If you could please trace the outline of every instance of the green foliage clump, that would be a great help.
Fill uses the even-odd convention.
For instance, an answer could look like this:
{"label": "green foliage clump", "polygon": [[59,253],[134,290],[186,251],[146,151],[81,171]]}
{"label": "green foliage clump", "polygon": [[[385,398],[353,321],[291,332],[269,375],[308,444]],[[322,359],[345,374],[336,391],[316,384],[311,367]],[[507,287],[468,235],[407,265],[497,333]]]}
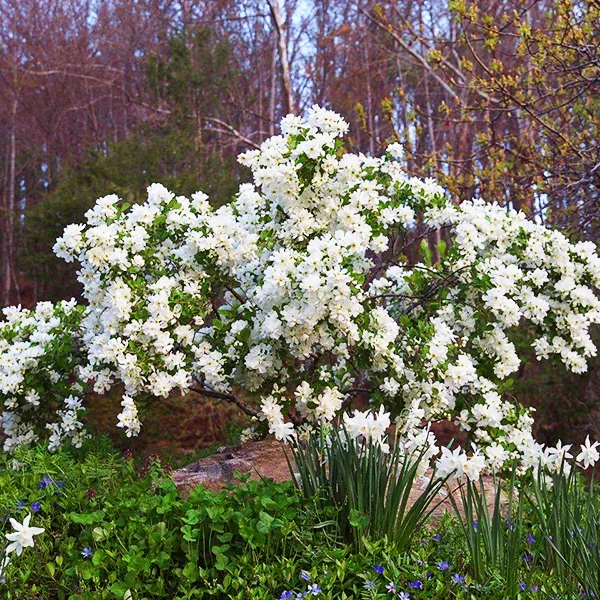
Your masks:
{"label": "green foliage clump", "polygon": [[[148,599],[181,600],[208,598],[250,600],[305,597],[323,600],[405,598],[412,600],[489,600],[553,598],[569,599],[580,598],[578,585],[561,581],[545,563],[542,529],[530,529],[531,511],[517,522],[521,546],[535,558],[530,562],[519,559],[516,571],[517,591],[509,593],[501,569],[491,569],[480,579],[458,520],[448,514],[432,529],[426,525],[415,531],[409,548],[401,549],[386,539],[363,539],[358,550],[345,544],[337,523],[337,509],[325,506],[317,496],[304,497],[292,482],[244,481],[221,492],[212,492],[201,486],[182,497],[168,473],[156,459],[141,465],[115,452],[106,440],[92,440],[82,449],[61,450],[54,454],[39,448],[21,451],[16,459],[0,456],[0,528],[3,534],[10,531],[9,516],[20,520],[32,513],[32,524],[46,529],[21,556],[14,556],[0,583],[0,597],[10,600],[103,600]],[[525,534],[535,531],[535,544]]]}

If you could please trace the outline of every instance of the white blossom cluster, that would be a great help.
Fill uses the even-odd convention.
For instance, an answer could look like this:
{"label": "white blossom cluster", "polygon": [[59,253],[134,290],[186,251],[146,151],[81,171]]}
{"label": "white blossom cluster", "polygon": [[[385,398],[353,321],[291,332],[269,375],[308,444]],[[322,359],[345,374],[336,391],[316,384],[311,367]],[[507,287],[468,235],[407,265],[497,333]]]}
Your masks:
{"label": "white blossom cluster", "polygon": [[211,300],[218,290],[214,283],[227,277],[224,268],[253,256],[256,239],[236,222],[229,206],[213,212],[204,194],[196,193],[191,200],[175,196],[158,183],[148,187],[148,200],[125,211],[119,204],[119,198],[113,195],[100,199],[86,215],[88,225],[69,225],[54,246],[55,253],[68,261],[77,260],[81,266],[78,276],[88,303],[82,321],[83,341],[87,351],[87,363],[82,376],[92,381],[96,392],[103,393],[117,382],[123,382],[125,390],[118,426],[124,428],[128,436],[139,434],[140,424],[134,398],[142,393],[166,398],[174,389],[186,390],[192,384],[192,374],[200,369],[215,387],[221,387],[223,356],[206,345],[202,332],[206,316],[212,310]]}
{"label": "white blossom cluster", "polygon": [[[381,158],[343,152],[341,138],[349,127],[338,114],[313,106],[306,119],[288,115],[282,122],[281,133],[239,158],[252,171],[253,183],[242,184],[233,202],[214,211],[201,192],[188,199],[175,196],[157,183],[149,187],[147,202],[126,208],[115,195],[100,199],[81,225],[70,225],[55,245],[56,254],[81,265],[79,276],[86,300],[81,329],[86,358],[81,374],[100,393],[119,381],[126,387],[118,423],[131,436],[140,431],[137,403],[144,395],[161,396],[193,387],[230,398],[240,394],[259,407],[259,426],[285,441],[294,436],[298,423],[327,424],[342,416],[358,395],[390,410],[406,445],[424,439],[435,446],[426,423],[448,417],[473,435],[470,453],[441,451],[439,469],[455,468],[470,477],[484,469],[498,469],[515,457],[528,469],[552,452],[533,441],[530,413],[506,399],[507,380],[520,366],[511,332],[525,324],[539,359],[557,355],[571,371],[582,372],[596,351],[589,334],[590,325],[600,322],[600,259],[593,243],[571,243],[566,237],[493,204],[474,199],[455,206],[435,181],[406,176],[401,167],[402,148],[394,143]],[[344,417],[350,430],[376,431],[386,418],[356,411]],[[408,260],[402,243],[424,238],[421,258]],[[425,235],[441,228],[447,243],[436,248],[434,260]]]}
{"label": "white blossom cluster", "polygon": [[[369,411],[361,411],[357,410],[351,415],[347,411],[343,416],[344,428],[347,435],[352,439],[359,439],[378,445],[384,453],[389,453],[390,446],[387,440],[387,432],[391,424],[390,413],[385,411],[382,405],[377,413]],[[404,450],[409,450],[405,446]]]}
{"label": "white blossom cluster", "polygon": [[[464,429],[472,432],[473,441],[484,449],[482,456],[494,469],[513,457],[521,460],[525,468],[535,468],[545,450],[534,441],[531,432],[532,418],[526,411],[520,410],[502,396],[504,381],[522,364],[509,335],[512,328],[525,323],[534,331],[533,347],[539,360],[555,353],[572,372],[586,371],[588,358],[597,354],[589,333],[590,326],[600,322],[600,303],[596,294],[600,283],[600,259],[592,243],[571,244],[564,235],[528,221],[522,213],[509,212],[496,205],[474,201],[428,211],[426,218],[439,224],[440,216],[454,228],[453,248],[442,258],[437,274],[420,264],[401,271],[395,266],[388,269],[386,276],[373,283],[377,294],[384,290],[389,297],[388,310],[397,320],[404,318],[407,326],[396,339],[396,346],[404,350],[399,368],[389,361],[380,389],[387,397],[404,397],[407,407],[401,423],[405,431],[420,427],[422,420],[452,418]],[[452,281],[427,308],[407,311],[414,299],[442,276]]]}
{"label": "white blossom cluster", "polygon": [[34,311],[11,306],[3,310],[4,320],[0,322],[0,402],[2,406],[0,425],[5,435],[4,450],[8,451],[37,441],[45,429],[49,431],[49,448],[54,449],[68,440],[75,446],[80,446],[86,434],[81,421],[83,387],[78,380],[78,371],[81,355],[79,348],[80,338],[78,334],[80,311],[73,300],[55,305],[47,302],[38,303]]}

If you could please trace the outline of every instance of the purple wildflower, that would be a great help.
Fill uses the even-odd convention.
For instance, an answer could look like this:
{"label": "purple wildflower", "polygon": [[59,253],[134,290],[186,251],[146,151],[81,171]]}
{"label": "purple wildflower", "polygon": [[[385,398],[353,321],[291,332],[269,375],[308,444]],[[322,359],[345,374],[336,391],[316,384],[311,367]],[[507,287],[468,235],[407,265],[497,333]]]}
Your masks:
{"label": "purple wildflower", "polygon": [[452,579],[453,583],[460,584],[464,584],[465,582],[465,577],[462,575],[458,574],[454,574],[452,577]]}
{"label": "purple wildflower", "polygon": [[38,512],[41,508],[41,504],[38,502],[33,502],[30,507],[33,512]]}
{"label": "purple wildflower", "polygon": [[376,588],[376,582],[373,580],[366,580],[364,585],[365,589],[370,590],[372,590]]}
{"label": "purple wildflower", "polygon": [[443,571],[447,570],[452,565],[447,561],[442,561],[437,564],[437,566],[438,570]]}
{"label": "purple wildflower", "polygon": [[89,547],[85,547],[81,553],[82,557],[87,559],[91,557],[93,553],[92,549]]}
{"label": "purple wildflower", "polygon": [[294,597],[294,593],[295,592],[287,590],[289,591],[283,591],[280,596],[280,600],[290,600]]}
{"label": "purple wildflower", "polygon": [[380,575],[384,573],[384,567],[381,565],[376,565],[373,567],[373,571],[378,574]]}
{"label": "purple wildflower", "polygon": [[311,594],[315,596],[319,594],[322,590],[316,583],[314,583],[308,586],[307,595]]}
{"label": "purple wildflower", "polygon": [[47,487],[49,485],[53,483],[53,479],[45,475],[39,483],[39,487],[43,489]]}
{"label": "purple wildflower", "polygon": [[419,580],[416,580],[408,582],[408,586],[414,589],[422,590],[424,588],[423,583]]}

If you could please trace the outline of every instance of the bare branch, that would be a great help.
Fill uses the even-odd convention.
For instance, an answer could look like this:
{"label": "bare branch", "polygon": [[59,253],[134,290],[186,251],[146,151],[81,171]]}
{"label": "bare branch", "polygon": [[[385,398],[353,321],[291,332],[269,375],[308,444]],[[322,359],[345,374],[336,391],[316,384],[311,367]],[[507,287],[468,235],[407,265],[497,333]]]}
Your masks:
{"label": "bare branch", "polygon": [[203,384],[201,387],[189,387],[190,391],[206,397],[224,400],[232,403],[239,407],[243,412],[249,416],[256,417],[260,414],[258,410],[232,394],[219,392]]}
{"label": "bare branch", "polygon": [[241,133],[232,126],[224,121],[220,119],[212,117],[203,117],[204,121],[217,125],[223,129],[220,130],[216,128],[209,128],[215,131],[219,131],[223,133],[228,133],[239,140],[255,149],[259,149],[260,145]]}

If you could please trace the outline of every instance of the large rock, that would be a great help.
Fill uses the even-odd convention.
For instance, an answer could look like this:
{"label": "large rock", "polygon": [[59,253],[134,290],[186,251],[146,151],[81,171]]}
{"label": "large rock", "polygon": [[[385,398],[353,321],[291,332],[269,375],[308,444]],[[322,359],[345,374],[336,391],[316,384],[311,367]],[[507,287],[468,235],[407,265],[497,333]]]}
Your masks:
{"label": "large rock", "polygon": [[244,473],[249,473],[252,479],[268,478],[279,482],[290,480],[291,476],[282,443],[272,439],[249,443],[239,446],[232,446],[222,447],[214,454],[173,472],[173,478],[178,489],[185,493],[200,484],[213,491],[221,490],[226,484],[238,485],[239,481],[234,476],[235,472]]}
{"label": "large rock", "polygon": [[[173,478],[178,489],[185,494],[200,484],[213,491],[218,491],[228,484],[236,485],[240,483],[234,476],[235,472],[249,473],[252,479],[269,478],[278,482],[290,480],[291,477],[283,445],[274,439],[270,439],[237,446],[221,447],[215,454],[173,472]],[[453,513],[454,508],[447,492],[432,514],[433,520],[438,521],[446,510]],[[484,484],[490,515],[493,510],[495,495],[492,477],[484,477]],[[419,485],[412,488],[409,501],[411,505],[422,493]],[[454,485],[449,493],[453,493],[460,508],[461,505],[460,494]],[[503,495],[502,501],[503,509],[507,505],[507,500]]]}

